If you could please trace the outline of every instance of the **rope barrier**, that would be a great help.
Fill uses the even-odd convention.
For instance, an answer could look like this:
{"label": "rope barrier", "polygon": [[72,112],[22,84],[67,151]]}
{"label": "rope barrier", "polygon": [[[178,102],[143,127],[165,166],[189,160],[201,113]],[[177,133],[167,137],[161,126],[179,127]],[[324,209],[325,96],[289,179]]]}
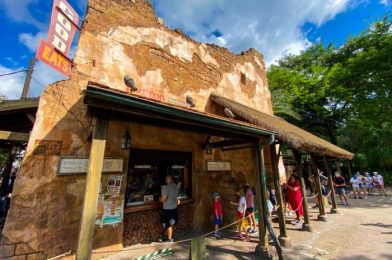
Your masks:
{"label": "rope barrier", "polygon": [[61,258],[67,256],[72,255],[72,251],[73,250],[69,251],[60,255],[47,259],[48,260],[53,260]]}
{"label": "rope barrier", "polygon": [[303,203],[303,198],[302,198],[300,203],[298,207],[296,208],[298,209],[292,210],[295,212],[299,210]]}
{"label": "rope barrier", "polygon": [[[189,242],[195,239],[203,237],[206,237],[216,232],[220,231],[236,224],[242,221],[245,217],[244,218],[237,220],[236,221],[231,223],[216,230],[206,233],[202,235],[191,238],[173,242],[174,243],[170,243],[171,246],[177,244],[188,242]],[[158,246],[155,243],[154,245],[150,245],[127,248],[118,250],[98,251],[94,251],[91,253],[97,255],[101,254],[114,253],[119,252],[123,252],[142,249]],[[250,214],[251,215],[255,215],[259,212],[258,211],[257,209],[254,213]]]}

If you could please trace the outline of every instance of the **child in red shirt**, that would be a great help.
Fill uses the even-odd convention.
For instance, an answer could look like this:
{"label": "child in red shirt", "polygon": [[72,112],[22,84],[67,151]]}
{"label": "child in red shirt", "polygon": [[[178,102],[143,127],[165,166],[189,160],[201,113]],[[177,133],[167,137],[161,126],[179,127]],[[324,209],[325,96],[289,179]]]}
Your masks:
{"label": "child in red shirt", "polygon": [[215,231],[214,235],[216,238],[220,238],[222,233],[218,232],[219,227],[222,223],[222,219],[223,215],[222,210],[222,206],[219,193],[215,192],[212,195],[212,196],[214,200],[214,219]]}

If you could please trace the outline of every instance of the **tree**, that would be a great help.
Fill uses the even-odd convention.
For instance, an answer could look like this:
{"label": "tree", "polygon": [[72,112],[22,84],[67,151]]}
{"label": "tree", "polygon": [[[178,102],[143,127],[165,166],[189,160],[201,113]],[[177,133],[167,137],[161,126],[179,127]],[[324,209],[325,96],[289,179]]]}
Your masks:
{"label": "tree", "polygon": [[[316,134],[342,146],[357,154],[355,161],[359,167],[392,171],[392,24],[389,16],[375,23],[358,36],[349,38],[343,46],[335,47],[331,44],[325,47],[320,43],[314,44],[299,55],[292,55],[282,58],[277,65],[272,65],[267,72],[268,79],[273,98],[277,96],[284,97],[277,102],[273,101],[274,106],[283,101],[289,103],[287,107],[300,114],[299,118],[287,113],[281,115],[286,119]],[[275,110],[279,111],[279,107]]]}

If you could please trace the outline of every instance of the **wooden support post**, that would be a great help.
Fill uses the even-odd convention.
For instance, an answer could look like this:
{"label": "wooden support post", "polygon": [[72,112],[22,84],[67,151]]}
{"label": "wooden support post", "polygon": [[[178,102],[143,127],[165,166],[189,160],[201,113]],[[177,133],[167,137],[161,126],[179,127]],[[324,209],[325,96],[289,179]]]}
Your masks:
{"label": "wooden support post", "polygon": [[328,178],[328,185],[331,192],[331,196],[332,206],[331,213],[338,213],[338,211],[337,207],[335,194],[334,185],[332,177],[332,174],[328,164],[328,161],[326,156],[324,156],[324,162]]}
{"label": "wooden support post", "polygon": [[265,219],[267,212],[268,212],[266,202],[266,173],[265,168],[263,151],[263,147],[260,141],[254,145],[255,158],[256,180],[256,186],[255,184],[256,192],[256,199],[257,207],[259,211],[259,243],[256,248],[256,255],[264,259],[270,259],[271,256],[268,250],[268,246],[267,229]]}
{"label": "wooden support post", "polygon": [[319,209],[319,213],[318,220],[325,221],[327,221],[327,217],[325,213],[325,210],[323,201],[323,197],[322,192],[320,179],[318,171],[317,163],[317,159],[315,154],[311,154],[311,167],[314,178],[315,183],[317,192],[318,203]]}
{"label": "wooden support post", "polygon": [[270,145],[270,155],[272,168],[273,172],[273,176],[275,192],[278,203],[279,208],[278,209],[278,217],[280,233],[279,240],[282,246],[286,247],[290,246],[290,239],[287,234],[286,225],[285,221],[284,206],[281,189],[280,180],[279,170],[278,166],[279,160],[279,154],[277,154],[276,149],[276,144],[274,143]]}
{"label": "wooden support post", "polygon": [[[352,175],[350,164],[350,161],[347,161],[348,171],[349,177],[349,181],[351,179]],[[337,161],[338,165],[339,165],[338,172],[340,172],[341,174],[340,165],[340,161]]]}
{"label": "wooden support post", "polygon": [[292,149],[293,154],[295,161],[300,184],[301,194],[303,198],[304,219],[304,222],[302,228],[302,229],[306,231],[311,232],[313,231],[313,227],[310,222],[309,211],[307,198],[305,182],[303,176],[302,169],[302,165],[301,154],[298,150]]}
{"label": "wooden support post", "polygon": [[35,58],[34,57],[30,59],[29,67],[26,75],[24,85],[21,96],[21,99],[27,98],[29,93],[30,85],[31,80],[33,71],[34,69],[35,62]]}
{"label": "wooden support post", "polygon": [[92,142],[90,152],[89,163],[84,196],[84,200],[78,240],[76,259],[79,260],[86,260],[91,258],[92,246],[94,233],[96,213],[102,172],[106,142],[107,120],[102,118],[97,118]]}

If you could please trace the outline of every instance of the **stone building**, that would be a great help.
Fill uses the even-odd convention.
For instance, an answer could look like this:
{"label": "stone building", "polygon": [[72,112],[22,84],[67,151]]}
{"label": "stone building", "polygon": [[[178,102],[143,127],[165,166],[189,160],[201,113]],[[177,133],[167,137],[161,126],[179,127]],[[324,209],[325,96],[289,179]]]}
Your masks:
{"label": "stone building", "polygon": [[[275,132],[247,120],[246,116],[234,112],[235,117],[231,118],[226,106],[211,97],[221,97],[252,110],[269,115],[273,114],[263,55],[252,49],[236,55],[219,46],[196,42],[177,30],[168,29],[156,16],[148,0],[90,0],[76,52],[70,79],[49,85],[42,94],[33,130],[30,136],[26,154],[15,182],[12,204],[3,233],[0,257],[25,257],[29,259],[42,259],[55,256],[76,249],[80,230],[87,223],[89,208],[96,212],[93,246],[95,250],[117,249],[137,243],[146,243],[157,240],[161,234],[159,222],[160,205],[157,201],[164,176],[169,173],[174,175],[181,188],[180,220],[176,232],[191,230],[201,231],[212,228],[211,193],[215,191],[221,192],[228,222],[235,218],[235,208],[228,203],[235,198],[235,191],[246,182],[257,184],[261,161],[255,158],[254,143],[272,141]],[[98,192],[98,205],[83,205],[86,188],[90,181],[95,182],[93,172],[99,172],[100,185],[92,187]],[[124,82],[125,75],[131,77],[138,90],[133,92]],[[272,170],[268,151],[265,152],[265,166],[270,177]]]}

